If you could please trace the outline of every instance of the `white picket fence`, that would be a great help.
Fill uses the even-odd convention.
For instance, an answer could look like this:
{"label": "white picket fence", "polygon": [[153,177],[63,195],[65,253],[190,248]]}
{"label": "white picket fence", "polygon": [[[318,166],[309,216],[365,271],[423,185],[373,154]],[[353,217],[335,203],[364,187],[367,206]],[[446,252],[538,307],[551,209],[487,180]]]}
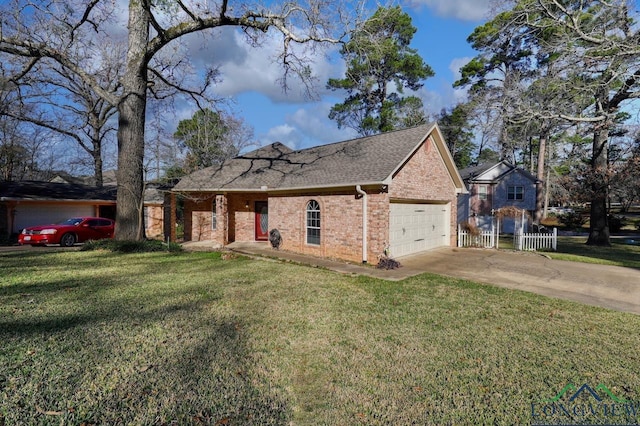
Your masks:
{"label": "white picket fence", "polygon": [[[553,250],[557,251],[557,229],[554,227],[552,233],[527,233],[517,230],[514,236],[514,249],[522,251]],[[499,232],[497,227],[492,227],[491,230],[482,230],[479,235],[474,235],[458,226],[458,234],[457,243],[458,247],[499,248]]]}
{"label": "white picket fence", "polygon": [[483,231],[478,235],[473,235],[468,231],[462,229],[458,225],[458,241],[457,243],[458,247],[470,247],[493,248],[498,248],[498,233],[493,226],[490,231]]}
{"label": "white picket fence", "polygon": [[557,251],[557,228],[553,228],[552,233],[528,233],[516,232],[514,235],[514,249],[524,251],[550,250]]}

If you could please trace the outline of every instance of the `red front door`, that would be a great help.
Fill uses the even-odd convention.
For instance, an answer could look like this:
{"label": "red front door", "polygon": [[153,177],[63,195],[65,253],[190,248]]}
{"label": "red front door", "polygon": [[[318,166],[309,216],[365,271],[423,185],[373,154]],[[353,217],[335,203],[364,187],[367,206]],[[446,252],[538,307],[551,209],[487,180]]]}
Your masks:
{"label": "red front door", "polygon": [[255,204],[255,239],[258,241],[264,241],[268,240],[268,203],[264,201],[256,201]]}

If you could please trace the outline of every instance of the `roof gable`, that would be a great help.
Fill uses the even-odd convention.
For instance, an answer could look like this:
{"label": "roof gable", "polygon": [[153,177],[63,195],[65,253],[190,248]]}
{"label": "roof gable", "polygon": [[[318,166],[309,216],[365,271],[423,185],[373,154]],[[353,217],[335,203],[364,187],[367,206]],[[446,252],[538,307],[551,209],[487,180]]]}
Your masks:
{"label": "roof gable", "polygon": [[519,173],[536,183],[537,178],[522,168],[515,166],[503,160],[496,163],[486,163],[464,169],[460,171],[460,174],[466,183],[494,183],[504,178],[511,173]]}
{"label": "roof gable", "polygon": [[[347,186],[388,183],[392,176],[426,139],[430,135],[436,132],[445,153],[453,164],[451,157],[443,142],[437,125],[432,124],[365,137],[351,140],[293,151],[281,144],[274,144],[231,159],[219,166],[210,167],[196,172],[182,179],[175,187],[175,191],[232,191],[285,190],[328,187],[343,187]],[[459,181],[457,187],[462,188],[462,181],[454,165],[450,171]]]}

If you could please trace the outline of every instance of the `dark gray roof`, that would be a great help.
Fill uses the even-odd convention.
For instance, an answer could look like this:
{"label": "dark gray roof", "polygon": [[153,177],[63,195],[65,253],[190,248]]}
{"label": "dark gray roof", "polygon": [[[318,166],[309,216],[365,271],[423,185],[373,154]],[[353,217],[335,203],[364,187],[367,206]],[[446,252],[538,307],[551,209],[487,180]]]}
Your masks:
{"label": "dark gray roof", "polygon": [[361,184],[382,184],[403,164],[434,128],[435,123],[432,124],[336,143],[294,151],[279,143],[273,144],[229,160],[220,166],[210,167],[196,172],[184,178],[174,187],[174,191],[221,191],[230,190],[247,191],[264,189],[277,190],[346,186]]}
{"label": "dark gray roof", "polygon": [[508,174],[515,172],[520,173],[536,183],[537,178],[526,170],[511,164],[508,162],[503,160],[496,163],[485,163],[459,170],[460,175],[465,182],[468,183],[493,168],[501,164],[507,165],[508,169],[502,174],[494,179],[499,180]]}
{"label": "dark gray roof", "polygon": [[93,186],[78,184],[35,181],[18,181],[16,182],[0,182],[0,200],[10,199],[15,200],[70,200],[115,201],[117,186],[107,186],[100,188]]}
{"label": "dark gray roof", "polygon": [[459,170],[459,172],[463,180],[467,181],[469,179],[478,176],[500,163],[484,163],[474,166],[472,166]]}

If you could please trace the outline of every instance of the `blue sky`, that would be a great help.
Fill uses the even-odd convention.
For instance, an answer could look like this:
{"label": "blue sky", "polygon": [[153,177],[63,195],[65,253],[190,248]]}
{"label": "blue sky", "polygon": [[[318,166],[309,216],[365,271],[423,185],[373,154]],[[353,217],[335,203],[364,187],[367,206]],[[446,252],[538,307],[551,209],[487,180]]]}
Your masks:
{"label": "blue sky", "polygon": [[[264,145],[278,141],[296,149],[348,139],[357,135],[348,129],[338,129],[335,123],[327,118],[330,107],[343,100],[342,94],[326,91],[325,86],[329,77],[343,77],[344,65],[337,54],[332,55],[333,60],[320,59],[312,66],[319,80],[317,86],[319,98],[313,101],[304,98],[294,84],[288,94],[284,94],[277,82],[281,71],[272,59],[279,40],[266,40],[261,48],[251,48],[236,30],[221,30],[216,36],[206,41],[194,38],[189,47],[196,66],[209,62],[219,66],[222,80],[215,90],[216,94],[227,99],[234,114],[242,117],[249,126],[253,127],[257,144]],[[427,114],[436,114],[444,107],[451,107],[464,98],[464,92],[452,89],[452,83],[457,79],[456,71],[476,54],[466,41],[474,28],[483,23],[488,11],[488,0],[414,0],[400,2],[404,10],[409,13],[417,30],[411,45],[435,71],[435,76],[426,80],[423,89],[416,94],[422,98]],[[178,119],[188,118],[194,111],[188,108],[178,112]]]}

